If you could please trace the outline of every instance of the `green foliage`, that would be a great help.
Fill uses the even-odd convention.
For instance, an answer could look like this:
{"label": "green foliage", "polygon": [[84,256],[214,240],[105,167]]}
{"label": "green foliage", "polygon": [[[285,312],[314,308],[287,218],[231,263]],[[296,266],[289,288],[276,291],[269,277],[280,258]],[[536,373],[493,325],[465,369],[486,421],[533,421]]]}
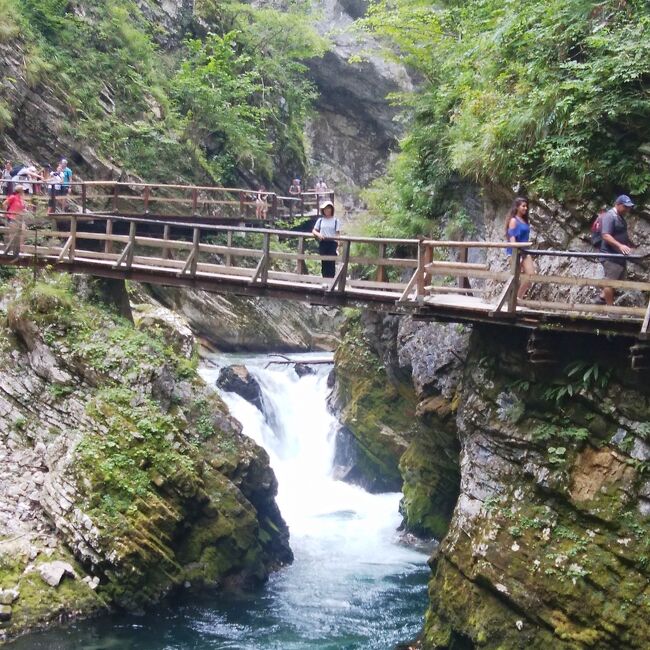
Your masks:
{"label": "green foliage", "polygon": [[[227,182],[234,179],[240,170],[271,179],[275,169],[290,165],[298,172],[305,163],[302,131],[314,94],[305,76],[304,60],[324,52],[324,45],[311,26],[311,20],[303,6],[293,4],[287,10],[261,9],[238,3],[199,1],[195,9],[202,22],[200,33],[211,30],[203,41],[195,37],[192,24],[188,25],[186,47],[168,53],[157,44],[165,28],[149,23],[135,0],[91,0],[83,4],[83,12],[66,0],[0,0],[0,11],[4,21],[0,29],[0,41],[20,35],[25,56],[24,74],[29,85],[35,87],[44,82],[66,101],[66,121],[71,136],[94,143],[102,154],[151,181]],[[0,129],[10,124],[10,116],[0,100]]]}
{"label": "green foliage", "polygon": [[567,398],[577,395],[582,391],[586,391],[606,388],[609,382],[611,374],[611,369],[603,367],[596,363],[583,362],[579,361],[568,365],[565,369],[566,380],[548,388],[544,394],[544,398],[557,404],[562,404]]}
{"label": "green foliage", "polygon": [[377,185],[371,202],[387,216],[384,228],[426,234],[431,228],[425,221],[445,215],[449,193],[458,179],[483,185],[498,183],[566,201],[591,199],[606,203],[622,188],[640,198],[650,196],[650,171],[644,151],[648,141],[650,58],[650,9],[646,0],[606,0],[596,3],[586,0],[541,0],[461,2],[447,1],[435,7],[425,0],[376,0],[360,27],[381,38],[392,56],[414,68],[425,80],[415,93],[394,98],[403,106],[409,129],[386,178]]}
{"label": "green foliage", "polygon": [[546,441],[553,440],[564,441],[570,443],[577,443],[586,441],[590,435],[587,429],[580,427],[562,427],[552,424],[542,424],[532,431],[532,436],[535,441]]}

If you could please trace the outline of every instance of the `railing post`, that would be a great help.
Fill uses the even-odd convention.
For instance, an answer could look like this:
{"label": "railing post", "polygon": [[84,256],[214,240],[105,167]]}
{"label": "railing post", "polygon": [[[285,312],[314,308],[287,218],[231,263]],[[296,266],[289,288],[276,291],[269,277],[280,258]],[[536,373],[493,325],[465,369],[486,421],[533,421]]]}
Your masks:
{"label": "railing post", "polygon": [[113,219],[107,219],[106,224],[106,237],[104,251],[107,254],[111,254],[113,251],[113,243],[112,239],[113,231]]}
{"label": "railing post", "polygon": [[125,262],[126,268],[130,269],[132,265],[135,249],[136,222],[132,221],[129,228],[129,244],[128,242],[129,250]]}
{"label": "railing post", "polygon": [[[229,249],[233,247],[233,231],[229,230],[227,233],[227,248]],[[226,266],[234,266],[233,262],[233,258],[231,254],[227,252],[225,259]]]}
{"label": "railing post", "polygon": [[77,225],[77,219],[76,215],[71,215],[70,226],[70,247],[68,255],[70,262],[74,262],[75,256],[76,243]]}
{"label": "railing post", "polygon": [[[308,271],[307,267],[306,262],[303,258],[297,260],[296,268],[296,272],[301,275],[308,275]],[[299,255],[304,255],[305,251],[305,237],[300,235],[298,243],[298,251],[297,251]]]}
{"label": "railing post", "polygon": [[276,193],[273,193],[272,199],[271,210],[272,215],[273,219],[277,219],[278,202],[278,198]]}
{"label": "railing post", "polygon": [[197,267],[199,255],[200,239],[200,230],[197,226],[193,230],[193,236],[192,261],[190,267],[190,273],[194,278],[196,275]]}
{"label": "railing post", "polygon": [[143,193],[143,208],[144,214],[148,214],[149,210],[150,190],[150,186],[146,185],[144,188]]}
{"label": "railing post", "polygon": [[83,214],[87,213],[87,187],[85,182],[82,182],[81,187],[81,200],[82,212]]}
{"label": "railing post", "polygon": [[316,214],[317,218],[320,213],[320,195],[318,194],[316,194]]}
{"label": "railing post", "polygon": [[195,186],[192,189],[192,216],[194,217],[198,216],[198,190]]}
{"label": "railing post", "polygon": [[239,215],[241,219],[245,219],[245,196],[244,192],[239,192]]}
{"label": "railing post", "polygon": [[[383,264],[379,264],[377,268],[376,277],[376,282],[386,282],[385,266]],[[386,243],[380,243],[379,246],[378,256],[380,260],[384,260],[386,253]]]}
{"label": "railing post", "polygon": [[[163,230],[163,241],[169,241],[170,237],[170,231],[171,229],[169,224],[165,224]],[[171,259],[172,257],[171,252],[171,248],[165,246],[163,249],[162,259]]]}
{"label": "railing post", "polygon": [[520,272],[521,268],[520,259],[520,251],[518,247],[513,247],[510,263],[510,270],[512,277],[512,282],[509,296],[508,297],[508,303],[507,312],[513,314],[516,312],[520,279]]}
{"label": "railing post", "polygon": [[117,182],[114,184],[113,191],[113,197],[112,201],[113,209],[114,214],[117,214],[118,209],[119,189]]}
{"label": "railing post", "polygon": [[[458,261],[461,263],[468,263],[468,249],[465,245],[459,248],[458,255]],[[458,287],[465,289],[470,289],[471,287],[468,277],[463,277],[457,277],[457,283]]]}
{"label": "railing post", "polygon": [[268,273],[270,262],[269,254],[270,252],[270,234],[265,233],[263,243],[263,251],[262,266],[261,270],[260,279],[262,284],[266,284],[268,277]]}
{"label": "railing post", "polygon": [[416,271],[416,293],[417,299],[423,298],[425,294],[425,268],[427,251],[427,247],[424,246],[423,240],[418,241],[418,263]]}

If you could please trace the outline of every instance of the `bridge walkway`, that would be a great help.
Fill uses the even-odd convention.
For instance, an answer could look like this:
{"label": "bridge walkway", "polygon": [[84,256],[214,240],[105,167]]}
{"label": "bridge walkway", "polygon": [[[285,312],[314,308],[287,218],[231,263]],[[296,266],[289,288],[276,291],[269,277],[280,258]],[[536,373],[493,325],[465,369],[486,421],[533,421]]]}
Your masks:
{"label": "bridge walkway", "polygon": [[[233,225],[221,226],[94,214],[56,214],[57,219],[34,225],[27,231],[5,226],[0,228],[4,243],[0,249],[0,264],[51,268],[55,270],[162,284],[201,288],[213,292],[304,300],[319,304],[360,306],[397,313],[412,313],[417,319],[462,322],[487,322],[532,329],[577,331],[647,339],[650,325],[650,282],[643,280],[615,281],[566,275],[527,275],[539,297],[531,301],[516,298],[521,282],[518,259],[522,249],[535,256],[586,257],[597,263],[599,256],[592,253],[532,250],[528,244],[515,245],[509,266],[501,253],[507,242],[447,241],[387,238],[340,237],[338,256],[320,256],[309,233]],[[632,306],[593,305],[593,288],[611,286],[622,291],[635,292],[637,299]],[[320,261],[331,260],[338,264],[335,278],[320,278]],[[544,289],[554,286],[555,299],[544,299]],[[173,229],[191,234],[191,238],[172,236]],[[115,234],[116,223],[128,234]],[[20,239],[20,254],[14,255]]]}

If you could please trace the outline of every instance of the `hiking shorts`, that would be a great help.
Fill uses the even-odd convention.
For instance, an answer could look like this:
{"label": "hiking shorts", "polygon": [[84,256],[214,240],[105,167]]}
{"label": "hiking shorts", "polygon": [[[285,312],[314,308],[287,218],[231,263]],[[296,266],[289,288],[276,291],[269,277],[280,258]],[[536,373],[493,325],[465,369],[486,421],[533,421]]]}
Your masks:
{"label": "hiking shorts", "polygon": [[614,280],[622,280],[626,279],[626,266],[622,264],[619,264],[610,260],[604,260],[602,263],[604,271],[604,278]]}

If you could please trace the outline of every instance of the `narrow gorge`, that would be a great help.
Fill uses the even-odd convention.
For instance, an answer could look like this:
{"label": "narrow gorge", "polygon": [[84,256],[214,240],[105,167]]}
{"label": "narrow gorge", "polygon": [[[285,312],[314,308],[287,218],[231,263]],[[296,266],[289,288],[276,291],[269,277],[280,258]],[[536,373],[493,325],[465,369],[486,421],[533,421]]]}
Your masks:
{"label": "narrow gorge", "polygon": [[[187,0],[0,0],[0,155],[15,167],[36,168],[35,191],[27,180],[23,222],[5,204],[0,219],[0,644],[16,650],[89,648],[287,650],[642,650],[650,646],[650,347],[648,343],[650,218],[650,11],[645,0],[453,1],[316,0],[307,2]],[[613,253],[626,265],[611,306],[605,303],[603,253],[591,245],[596,215],[616,205],[616,196],[635,204],[623,223],[632,251]],[[324,277],[311,234],[330,190],[341,233],[334,278]],[[508,236],[514,198],[526,200],[530,241],[514,243]],[[75,175],[67,193],[46,175],[65,156]],[[538,275],[518,298],[527,270],[504,251],[513,244]],[[5,195],[25,180],[9,172],[0,179]],[[106,203],[94,213],[85,201],[92,190]],[[307,192],[285,197],[295,177]],[[319,178],[328,181],[328,194],[311,190]],[[147,282],[147,263],[161,273]]]}

